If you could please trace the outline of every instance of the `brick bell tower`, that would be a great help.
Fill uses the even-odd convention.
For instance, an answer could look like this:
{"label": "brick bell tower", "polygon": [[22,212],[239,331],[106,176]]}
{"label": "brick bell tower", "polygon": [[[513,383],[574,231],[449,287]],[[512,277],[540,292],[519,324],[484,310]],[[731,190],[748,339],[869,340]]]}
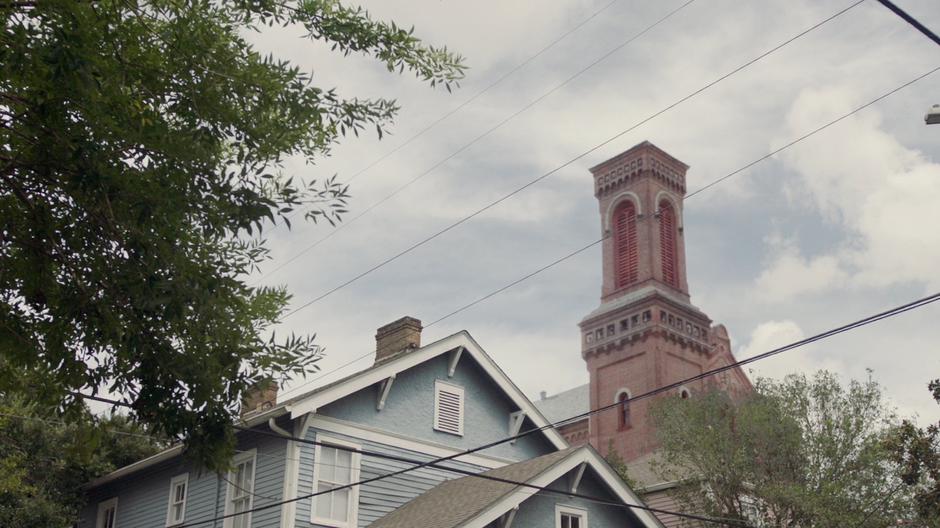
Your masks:
{"label": "brick bell tower", "polygon": [[[590,408],[596,409],[695,375],[725,361],[733,361],[727,334],[723,326],[712,327],[711,319],[691,303],[687,281],[683,221],[683,201],[686,191],[686,173],[689,167],[649,142],[644,142],[592,168],[604,239],[602,248],[603,274],[601,305],[581,320],[582,355],[589,372]],[[634,460],[656,449],[655,433],[647,416],[650,398],[592,415],[589,424],[589,442],[605,455],[612,445],[625,460]],[[691,397],[702,385],[698,383],[658,397]],[[751,384],[739,370],[723,383],[745,389]]]}

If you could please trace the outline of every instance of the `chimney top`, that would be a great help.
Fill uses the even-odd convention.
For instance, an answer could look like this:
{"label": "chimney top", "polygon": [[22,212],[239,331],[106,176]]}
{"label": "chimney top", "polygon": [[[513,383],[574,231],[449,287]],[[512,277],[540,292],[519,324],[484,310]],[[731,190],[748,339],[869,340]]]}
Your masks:
{"label": "chimney top", "polygon": [[265,411],[273,407],[276,403],[278,391],[278,384],[271,379],[265,379],[253,385],[245,392],[241,405],[240,415],[244,417],[245,415],[259,411]]}
{"label": "chimney top", "polygon": [[421,337],[422,325],[421,321],[412,317],[406,316],[377,329],[376,336],[376,363],[387,359],[404,351],[419,348],[421,344]]}

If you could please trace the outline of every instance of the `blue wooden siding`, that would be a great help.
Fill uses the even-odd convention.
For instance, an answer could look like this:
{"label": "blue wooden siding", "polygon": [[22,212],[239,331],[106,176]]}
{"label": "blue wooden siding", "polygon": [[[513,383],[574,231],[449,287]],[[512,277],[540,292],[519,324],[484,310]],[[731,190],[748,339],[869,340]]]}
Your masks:
{"label": "blue wooden siding", "polygon": [[[513,528],[543,528],[555,526],[555,506],[560,505],[587,510],[589,528],[638,528],[642,526],[638,519],[625,507],[607,505],[579,498],[567,497],[553,493],[539,492],[522,502],[513,521]],[[578,488],[578,493],[602,499],[606,501],[619,502],[619,499],[608,491],[606,486],[589,468],[585,473]],[[568,492],[568,477],[567,475],[546,487],[563,492]]]}
{"label": "blue wooden siding", "polygon": [[[401,506],[446,480],[461,476],[441,469],[431,468],[423,468],[373,482],[360,487],[358,509],[358,525],[363,528],[393,510]],[[306,435],[309,440],[321,440],[328,438],[343,440],[359,444],[362,450],[379,452],[421,460],[431,460],[435,457],[420,453],[332,432],[324,432],[311,428]],[[360,480],[371,478],[414,466],[415,465],[363,455],[360,462]],[[298,496],[304,496],[312,493],[315,445],[301,444]],[[313,499],[305,499],[297,502],[297,527],[310,526]],[[460,462],[447,462],[452,467],[474,471],[482,471],[486,469],[476,465]]]}
{"label": "blue wooden siding", "polygon": [[[318,414],[361,424],[415,438],[462,449],[470,448],[504,438],[508,435],[509,414],[518,410],[513,403],[467,353],[460,360],[453,378],[447,376],[449,356],[445,354],[398,374],[382,411],[376,411],[377,387],[369,387],[323,407]],[[458,436],[433,430],[434,386],[436,379],[461,386],[465,389],[464,435]],[[533,458],[556,450],[540,432],[523,438],[513,444],[505,443],[482,453],[517,461]],[[526,418],[522,431],[535,426]]]}
{"label": "blue wooden siding", "polygon": [[[89,491],[88,502],[82,513],[79,528],[95,528],[98,503],[118,496],[117,519],[117,528],[165,528],[170,481],[174,476],[189,472],[185,518],[185,522],[195,522],[223,515],[227,482],[214,473],[195,469],[180,457],[173,459]],[[254,497],[253,508],[281,500],[287,441],[244,432],[239,437],[238,451],[257,450],[254,493],[268,498]],[[280,516],[280,507],[253,513],[252,528],[275,528],[279,526]],[[204,524],[206,528],[222,526],[222,521]]]}

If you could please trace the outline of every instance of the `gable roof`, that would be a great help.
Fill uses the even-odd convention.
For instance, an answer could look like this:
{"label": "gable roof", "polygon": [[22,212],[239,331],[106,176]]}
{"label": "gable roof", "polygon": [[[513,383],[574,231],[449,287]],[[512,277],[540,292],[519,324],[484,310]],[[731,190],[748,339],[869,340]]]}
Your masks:
{"label": "gable roof", "polygon": [[554,423],[570,417],[587,413],[590,409],[590,384],[586,384],[549,396],[533,402],[542,414],[550,421]]}
{"label": "gable roof", "polygon": [[316,411],[326,405],[358,391],[374,385],[392,376],[447,353],[468,354],[514,404],[519,410],[523,411],[536,427],[547,427],[541,432],[556,449],[565,449],[569,445],[554,427],[548,427],[551,423],[498,366],[466,330],[457,333],[417,349],[407,351],[377,362],[371,367],[299,396],[279,405],[275,409],[283,406],[289,411],[292,419]]}
{"label": "gable roof", "polygon": [[[308,413],[315,413],[318,408],[379,382],[391,376],[449,352],[467,353],[538,428],[551,424],[465,330],[452,335],[417,349],[408,349],[377,362],[373,366],[279,403],[270,409],[248,413],[243,417],[242,426],[251,428],[289,413],[292,419]],[[93,488],[171,459],[182,453],[182,445],[176,445],[154,455],[118,469],[86,484],[84,488]],[[565,449],[569,445],[554,428],[548,427],[541,432],[556,449]]]}
{"label": "gable roof", "polygon": [[[532,496],[532,488],[468,476],[444,482],[371,524],[369,528],[411,528],[417,526],[424,528],[482,528]],[[625,504],[641,504],[640,500],[622,481],[591,446],[580,446],[559,451],[485,472],[481,474],[543,487],[557,480],[583,463],[591,467],[612,492]],[[648,528],[662,528],[661,522],[648,511],[632,509],[632,513]]]}

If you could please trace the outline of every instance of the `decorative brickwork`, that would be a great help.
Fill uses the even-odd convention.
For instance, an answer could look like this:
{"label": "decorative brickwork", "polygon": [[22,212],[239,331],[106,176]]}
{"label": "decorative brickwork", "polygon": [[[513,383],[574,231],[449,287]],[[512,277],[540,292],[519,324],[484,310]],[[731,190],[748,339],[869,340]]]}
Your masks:
{"label": "decorative brickwork", "polygon": [[[603,280],[600,306],[581,321],[582,355],[590,374],[590,408],[595,409],[622,401],[625,394],[638,395],[734,361],[727,333],[722,325],[712,326],[711,319],[691,303],[686,275],[682,203],[686,188],[685,179],[688,166],[648,142],[644,142],[592,169],[603,229],[607,237],[603,244]],[[587,440],[604,455],[612,445],[627,462],[656,450],[655,432],[648,418],[649,399],[615,406],[586,420],[565,426],[562,432],[574,445]],[[739,368],[706,382],[738,395],[752,390],[750,382]],[[661,397],[695,397],[695,392],[705,388],[705,382],[694,382]]]}

